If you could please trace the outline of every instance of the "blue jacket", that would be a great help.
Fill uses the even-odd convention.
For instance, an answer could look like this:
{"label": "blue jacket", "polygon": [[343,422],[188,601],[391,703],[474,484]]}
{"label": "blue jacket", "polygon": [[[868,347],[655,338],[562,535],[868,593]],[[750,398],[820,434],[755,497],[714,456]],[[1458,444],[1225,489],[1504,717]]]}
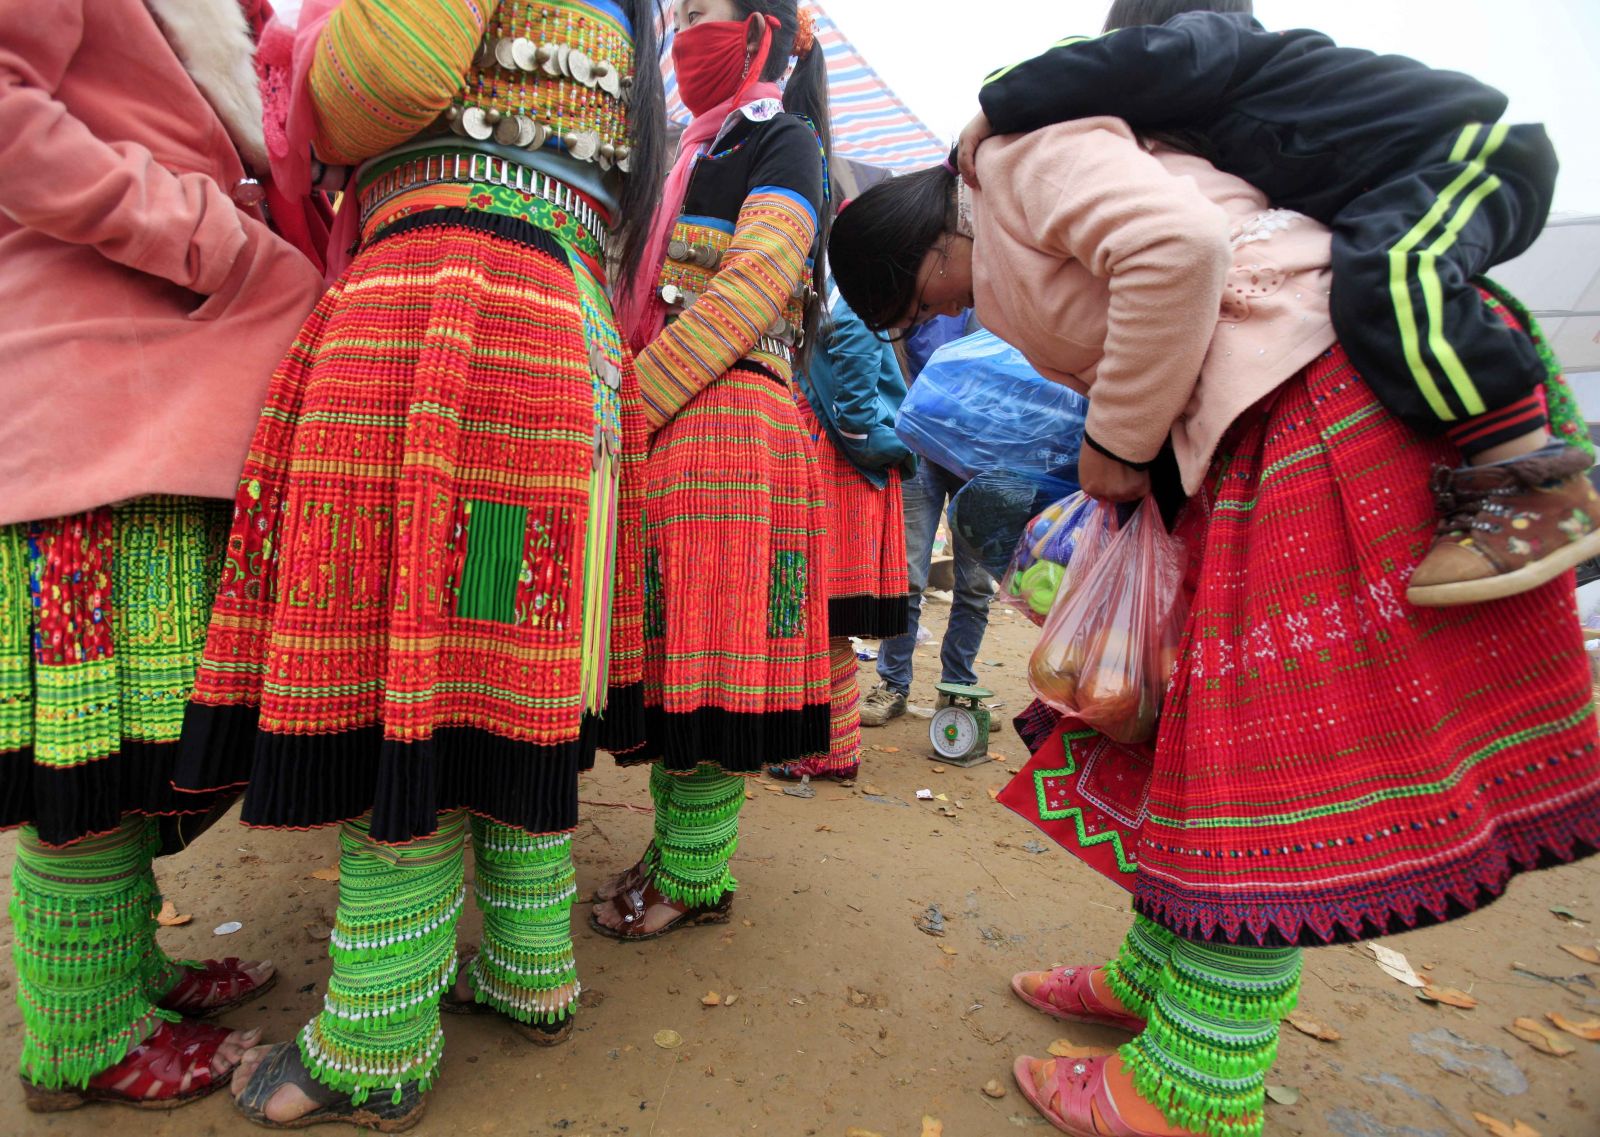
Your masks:
{"label": "blue jacket", "polygon": [[907,388],[892,346],[876,337],[830,285],[832,323],[812,357],[809,370],[799,376],[806,400],[825,428],[831,442],[869,482],[882,489],[887,483],[887,469],[899,466],[908,476],[916,470],[916,458],[895,433],[894,425]]}

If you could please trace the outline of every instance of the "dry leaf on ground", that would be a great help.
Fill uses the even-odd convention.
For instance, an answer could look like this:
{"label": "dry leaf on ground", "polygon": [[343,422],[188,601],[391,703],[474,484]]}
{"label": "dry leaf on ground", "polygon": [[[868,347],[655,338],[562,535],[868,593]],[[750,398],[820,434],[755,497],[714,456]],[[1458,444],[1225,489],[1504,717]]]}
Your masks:
{"label": "dry leaf on ground", "polygon": [[999,787],[992,787],[988,789],[988,793],[992,800],[997,800],[999,793],[1001,792]]}
{"label": "dry leaf on ground", "polygon": [[1301,1098],[1300,1092],[1291,1087],[1267,1084],[1264,1092],[1269,1099],[1278,1104],[1289,1106],[1297,1104]]}
{"label": "dry leaf on ground", "polygon": [[832,832],[831,825],[825,824],[819,824],[814,831],[818,832]]}
{"label": "dry leaf on ground", "polygon": [[724,997],[722,1001],[723,1006],[731,1006],[736,1002],[739,997],[737,994],[731,994]]}
{"label": "dry leaf on ground", "polygon": [[328,866],[314,871],[307,875],[309,879],[313,879],[330,882],[336,882],[340,879],[338,867],[334,866]]}
{"label": "dry leaf on ground", "polygon": [[1456,988],[1440,987],[1428,984],[1419,991],[1419,997],[1429,1001],[1436,1002],[1462,1009],[1474,1009],[1478,1004],[1474,997]]}
{"label": "dry leaf on ground", "polygon": [[998,1099],[1002,1098],[1006,1095],[1007,1091],[1006,1087],[996,1079],[991,1079],[986,1082],[982,1088],[982,1092],[987,1096],[993,1099]]}
{"label": "dry leaf on ground", "polygon": [[944,1128],[941,1120],[925,1115],[922,1120],[921,1137],[943,1137]]}
{"label": "dry leaf on ground", "polygon": [[1285,1020],[1298,1031],[1320,1040],[1332,1042],[1340,1040],[1342,1036],[1339,1031],[1324,1024],[1304,1013],[1297,1011],[1287,1016]]}
{"label": "dry leaf on ground", "polygon": [[158,924],[162,926],[173,927],[186,925],[192,921],[192,915],[178,913],[172,901],[165,900],[157,917]]}
{"label": "dry leaf on ground", "polygon": [[1473,1116],[1483,1128],[1495,1137],[1541,1137],[1538,1131],[1519,1120],[1515,1120],[1509,1125],[1489,1115],[1474,1111]]}
{"label": "dry leaf on ground", "polygon": [[937,946],[946,956],[955,956],[959,954],[957,950],[945,944],[942,943]]}
{"label": "dry leaf on ground", "polygon": [[1562,950],[1589,964],[1600,966],[1600,950],[1593,946],[1583,945],[1560,945]]}
{"label": "dry leaf on ground", "polygon": [[900,752],[900,748],[892,746],[885,746],[881,748],[882,752],[891,754]]}
{"label": "dry leaf on ground", "polygon": [[869,796],[884,796],[883,791],[872,784],[867,784],[862,787],[863,794]]}
{"label": "dry leaf on ground", "polygon": [[1377,943],[1367,944],[1381,969],[1392,977],[1414,988],[1422,988],[1426,983],[1417,976],[1405,956],[1401,953]]}
{"label": "dry leaf on ground", "polygon": [[1545,1016],[1550,1022],[1562,1031],[1588,1041],[1600,1041],[1600,1019],[1590,1019],[1580,1022],[1575,1022],[1558,1013],[1551,1012]]}
{"label": "dry leaf on ground", "polygon": [[1505,1029],[1538,1051],[1553,1056],[1561,1057],[1572,1054],[1575,1048],[1556,1031],[1532,1018],[1522,1017]]}
{"label": "dry leaf on ground", "polygon": [[711,991],[701,998],[702,1005],[709,1007],[713,1007],[721,1005],[721,997],[716,991]]}
{"label": "dry leaf on ground", "polygon": [[1048,1049],[1050,1055],[1060,1058],[1083,1058],[1102,1057],[1114,1053],[1111,1049],[1101,1046],[1080,1046],[1072,1043],[1068,1040],[1060,1039],[1051,1043]]}
{"label": "dry leaf on ground", "polygon": [[858,1127],[850,1127],[845,1132],[844,1137],[884,1137],[881,1133]]}

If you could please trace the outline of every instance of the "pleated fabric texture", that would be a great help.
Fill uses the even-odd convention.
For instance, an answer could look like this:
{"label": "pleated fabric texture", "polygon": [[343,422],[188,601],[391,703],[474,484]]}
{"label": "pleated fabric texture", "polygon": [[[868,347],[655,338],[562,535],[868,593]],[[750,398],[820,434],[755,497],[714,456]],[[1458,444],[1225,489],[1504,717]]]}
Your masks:
{"label": "pleated fabric texture", "polygon": [[[597,741],[627,748],[642,725],[638,505],[645,432],[633,371],[604,296],[600,244],[562,209],[501,186],[422,187],[388,203],[351,267],[323,298],[275,376],[240,485],[218,603],[188,716],[178,785],[193,790],[249,782],[242,816],[252,826],[304,828],[370,815],[373,839],[398,843],[433,832],[440,812],[460,808],[534,834],[570,830],[577,822],[576,774],[591,765]],[[603,381],[598,359],[621,372],[620,390]]]}
{"label": "pleated fabric texture", "polygon": [[32,824],[38,841],[61,847],[90,835],[116,833],[127,815],[166,816],[210,813],[222,795],[176,795],[170,786],[183,716],[204,641],[226,536],[227,503],[168,497],[146,497],[65,517],[0,527],[0,829]]}
{"label": "pleated fabric texture", "polygon": [[1591,855],[1600,841],[1600,767],[1593,695],[1568,576],[1519,597],[1451,609],[1419,609],[1404,602],[1406,577],[1429,547],[1436,517],[1427,485],[1433,468],[1454,462],[1448,444],[1414,436],[1384,411],[1337,347],[1282,387],[1274,401],[1241,422],[1224,442],[1201,493],[1179,528],[1190,544],[1195,593],[1181,657],[1166,699],[1138,850],[1135,908],[1184,938],[1267,945],[1316,944],[1383,934],[1458,916],[1498,897],[1516,873]]}
{"label": "pleated fabric texture", "polygon": [[646,744],[625,761],[662,761],[672,770],[688,772],[709,761],[732,773],[758,772],[764,765],[827,751],[829,721],[825,525],[814,456],[786,382],[746,361],[712,382],[654,437],[646,470],[644,603]]}

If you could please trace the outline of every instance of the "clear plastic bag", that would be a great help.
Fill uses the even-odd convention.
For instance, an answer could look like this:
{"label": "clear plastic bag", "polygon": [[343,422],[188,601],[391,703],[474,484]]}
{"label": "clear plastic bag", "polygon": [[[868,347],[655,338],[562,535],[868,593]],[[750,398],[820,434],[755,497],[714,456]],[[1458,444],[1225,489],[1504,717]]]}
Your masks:
{"label": "clear plastic bag", "polygon": [[1105,534],[1104,518],[1095,516],[1102,512],[1095,500],[1080,491],[1061,498],[1037,514],[1027,523],[1001,579],[999,599],[1027,616],[1034,624],[1042,626],[1060,594],[1068,571],[1086,534],[1094,527],[1097,533]]}
{"label": "clear plastic bag", "polygon": [[[1096,555],[1079,563],[1087,549],[1081,545],[1068,566],[1076,570],[1046,619],[1041,639],[1030,661],[1030,681],[1040,699],[1118,742],[1129,744],[1153,740],[1162,699],[1177,657],[1188,606],[1182,592],[1185,551],[1182,541],[1167,534],[1153,499],[1146,499]],[[1109,527],[1110,506],[1096,510],[1102,535]],[[1092,537],[1097,530],[1091,526],[1084,538]]]}

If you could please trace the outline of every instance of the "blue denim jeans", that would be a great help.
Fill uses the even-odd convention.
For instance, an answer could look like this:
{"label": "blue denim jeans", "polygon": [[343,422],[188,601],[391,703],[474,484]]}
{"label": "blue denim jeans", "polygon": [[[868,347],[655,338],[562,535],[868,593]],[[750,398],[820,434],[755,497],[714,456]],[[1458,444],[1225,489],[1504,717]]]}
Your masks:
{"label": "blue denim jeans", "polygon": [[[948,498],[961,489],[965,482],[949,471],[923,459],[914,478],[903,484],[910,603],[908,633],[882,642],[876,668],[884,684],[902,693],[909,692],[913,676],[913,657],[922,604],[922,592],[927,586],[933,543]],[[940,649],[941,681],[973,685],[977,682],[973,666],[985,633],[992,592],[991,578],[975,559],[955,550],[955,590],[947,631]]]}

